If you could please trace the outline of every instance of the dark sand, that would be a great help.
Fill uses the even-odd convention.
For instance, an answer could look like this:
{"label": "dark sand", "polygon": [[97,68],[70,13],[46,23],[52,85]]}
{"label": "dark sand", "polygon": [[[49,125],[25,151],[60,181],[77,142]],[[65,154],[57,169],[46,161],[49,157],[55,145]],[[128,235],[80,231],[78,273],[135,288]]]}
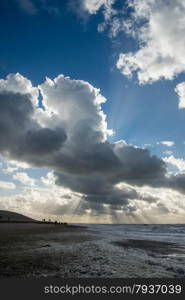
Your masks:
{"label": "dark sand", "polygon": [[21,234],[38,234],[54,232],[64,232],[69,231],[67,232],[76,231],[81,231],[86,229],[86,227],[84,226],[77,226],[60,224],[56,224],[50,223],[52,224],[45,223],[47,224],[41,223],[32,223],[10,222],[2,223],[4,222],[0,223],[0,239],[3,238],[8,235],[15,236]]}
{"label": "dark sand", "polygon": [[64,270],[68,264],[71,264],[78,254],[72,253],[65,254],[60,247],[61,246],[79,243],[82,243],[92,238],[86,234],[86,227],[67,225],[23,223],[0,223],[0,278],[13,277],[37,277],[56,276],[60,274],[61,269],[63,274]]}

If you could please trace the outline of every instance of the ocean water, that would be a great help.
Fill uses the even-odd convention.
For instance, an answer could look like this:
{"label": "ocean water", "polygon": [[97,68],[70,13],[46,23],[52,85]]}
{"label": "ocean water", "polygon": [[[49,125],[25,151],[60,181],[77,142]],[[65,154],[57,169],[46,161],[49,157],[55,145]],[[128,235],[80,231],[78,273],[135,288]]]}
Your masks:
{"label": "ocean water", "polygon": [[[82,224],[88,227],[87,234],[93,235],[94,239],[79,245],[71,246],[70,251],[80,251],[82,259],[80,264],[76,263],[74,271],[76,269],[78,273],[77,277],[82,272],[82,277],[115,277],[119,278],[132,277],[154,277],[158,278],[163,277],[185,277],[185,225],[114,225],[92,224]],[[144,245],[148,240],[153,246],[148,249],[146,246],[140,247],[134,246],[128,247],[120,246],[118,242],[125,242],[128,240],[142,240]],[[161,242],[159,250],[156,246],[157,242]],[[164,243],[170,243],[166,246]],[[86,266],[84,269],[82,265]]]}
{"label": "ocean water", "polygon": [[89,230],[95,231],[102,235],[103,238],[108,239],[114,240],[133,239],[152,240],[169,242],[176,243],[180,245],[185,245],[185,224],[171,225],[173,224],[157,225],[159,224],[149,225],[142,225],[110,224],[89,224],[85,226],[87,226]]}

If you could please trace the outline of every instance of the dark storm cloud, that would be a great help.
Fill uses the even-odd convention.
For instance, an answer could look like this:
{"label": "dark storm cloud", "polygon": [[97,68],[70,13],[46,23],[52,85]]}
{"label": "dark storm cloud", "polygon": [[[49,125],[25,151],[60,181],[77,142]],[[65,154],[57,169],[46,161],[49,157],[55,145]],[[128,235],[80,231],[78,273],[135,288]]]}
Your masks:
{"label": "dark storm cloud", "polygon": [[[95,151],[95,154],[91,156],[91,149],[89,154],[81,152],[81,158],[75,156],[76,160],[70,166],[67,173],[67,168],[65,168],[65,172],[55,171],[56,185],[61,185],[85,195],[84,199],[89,202],[104,203],[118,205],[127,205],[130,199],[141,199],[147,201],[147,196],[145,198],[137,193],[135,189],[119,188],[115,186],[117,183],[125,182],[131,185],[140,186],[148,184],[152,186],[160,186],[165,177],[165,165],[163,161],[155,156],[151,156],[149,150],[134,147],[121,142],[117,144],[110,144],[108,142],[100,144],[97,148],[102,151]],[[148,203],[152,200],[148,198]],[[85,163],[86,168],[82,167]]]}
{"label": "dark storm cloud", "polygon": [[7,153],[13,158],[35,164],[47,164],[43,156],[52,155],[61,147],[63,143],[66,139],[66,135],[62,129],[57,129],[53,130],[48,128],[41,128],[39,124],[33,119],[34,108],[29,95],[23,95],[18,93],[6,92],[1,92],[0,95],[0,149],[1,153]]}
{"label": "dark storm cloud", "polygon": [[[96,143],[92,143],[93,139],[88,139],[84,130],[84,135],[82,136],[75,137],[76,141],[75,145],[70,145],[70,153],[63,153],[56,157],[57,165],[62,166],[62,170],[69,172],[73,174],[85,174],[101,172],[110,173],[115,173],[120,167],[120,163],[121,163],[119,159],[113,151],[111,144],[107,142]],[[73,136],[72,141],[74,142]]]}
{"label": "dark storm cloud", "polygon": [[174,175],[171,175],[168,179],[166,184],[168,188],[169,187],[172,188],[184,194],[185,192],[185,174],[178,174]]}
{"label": "dark storm cloud", "polygon": [[128,203],[128,199],[133,199],[138,197],[138,196],[137,192],[133,189],[130,189],[120,190],[114,187],[112,187],[110,195],[109,193],[105,193],[104,195],[97,194],[99,195],[91,194],[87,195],[89,196],[84,196],[84,200],[96,203],[104,203],[112,205],[116,204],[117,205],[127,205]]}
{"label": "dark storm cloud", "polygon": [[120,170],[115,173],[114,177],[112,177],[112,182],[116,182],[115,183],[123,181],[138,185],[143,185],[150,182],[151,185],[163,178],[166,172],[166,167],[164,162],[159,158],[154,155],[151,155],[148,149],[145,149],[129,145],[125,145],[122,143],[119,144],[115,144],[115,147],[114,151],[119,158],[120,162]]}
{"label": "dark storm cloud", "polygon": [[[58,165],[60,171],[60,165],[64,174],[56,173],[58,179],[58,183],[60,183],[60,177],[63,182],[70,180],[69,185],[74,186],[78,185],[79,193],[84,181],[88,187],[88,179],[87,175],[91,174],[91,180],[93,190],[95,185],[98,186],[98,182],[102,186],[102,181],[106,181],[107,183],[116,184],[123,181],[137,185],[142,185],[146,183],[150,185],[159,185],[161,179],[163,179],[166,172],[166,166],[163,160],[155,156],[151,156],[149,150],[135,147],[120,142],[119,150],[117,144],[112,144],[106,141],[106,142],[91,144],[91,141],[85,141],[86,137],[80,139],[70,153],[61,153],[60,156],[56,156],[57,165]],[[65,172],[78,175],[76,176],[70,176],[69,180]],[[80,152],[78,148],[78,142],[81,145]],[[95,177],[92,175],[95,174]]]}
{"label": "dark storm cloud", "polygon": [[29,152],[36,155],[40,154],[44,155],[48,153],[52,153],[59,150],[60,149],[63,142],[65,141],[66,137],[63,130],[61,129],[56,129],[55,131],[48,128],[43,128],[33,131],[28,131],[25,137],[25,140],[24,151],[28,153]]}
{"label": "dark storm cloud", "polygon": [[62,185],[71,189],[72,190],[82,194],[87,194],[87,195],[91,194],[96,195],[103,195],[108,194],[111,192],[112,186],[102,177],[107,175],[103,173],[99,174],[89,175],[88,173],[84,175],[70,174],[71,173],[68,174],[60,172],[55,172],[54,174],[56,178],[56,184],[58,185]]}

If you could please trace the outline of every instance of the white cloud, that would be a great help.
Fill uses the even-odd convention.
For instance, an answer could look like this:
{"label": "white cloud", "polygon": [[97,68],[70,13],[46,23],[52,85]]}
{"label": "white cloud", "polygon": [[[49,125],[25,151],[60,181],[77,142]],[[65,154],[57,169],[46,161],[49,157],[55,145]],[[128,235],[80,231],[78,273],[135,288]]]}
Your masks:
{"label": "white cloud", "polygon": [[81,0],[81,4],[82,8],[83,9],[89,13],[92,14],[98,13],[96,12],[103,6],[109,3],[109,2],[113,2],[114,1],[106,0]]}
{"label": "white cloud", "polygon": [[13,160],[11,159],[7,160],[9,161],[9,165],[13,168],[22,169],[27,169],[31,168],[31,165],[26,162]]}
{"label": "white cloud", "polygon": [[11,160],[10,158],[10,160],[7,158],[0,157],[0,158],[2,162],[1,164],[0,162],[0,166],[3,172],[3,173],[7,174],[11,173],[10,174],[15,172],[16,171],[23,169],[28,169],[32,167],[27,163],[25,162],[20,162],[15,160]]}
{"label": "white cloud", "polygon": [[103,12],[104,14],[105,20],[109,18],[112,12],[112,6],[116,0],[75,0],[71,3],[73,3],[73,5],[77,5],[75,7],[78,13],[83,14],[83,12],[87,12],[89,14],[95,14],[102,8],[103,8]]}
{"label": "white cloud", "polygon": [[0,79],[0,89],[1,93],[2,91],[18,93],[23,94],[28,94],[31,96],[30,99],[36,106],[38,103],[38,96],[39,94],[38,89],[37,87],[33,87],[31,81],[26,78],[20,74],[18,73],[14,74],[11,74],[7,75],[6,79]]}
{"label": "white cloud", "polygon": [[184,171],[185,173],[185,160],[181,158],[176,158],[172,155],[168,157],[164,157],[163,159],[165,162],[170,164],[174,166],[178,169],[178,171],[183,173]]}
{"label": "white cloud", "polygon": [[8,158],[8,154],[6,158],[0,155],[0,168],[4,174],[11,174],[15,172],[16,171],[23,169],[27,169],[32,168],[28,163],[14,160]]}
{"label": "white cloud", "polygon": [[71,3],[71,8],[82,18],[86,18],[88,14],[89,15],[93,15],[96,14],[100,9],[103,15],[104,19],[104,21],[100,24],[98,26],[98,31],[100,31],[100,32],[104,30],[114,14],[117,12],[115,11],[117,10],[113,9],[113,4],[117,1],[115,0],[71,0],[70,5]]}
{"label": "white cloud", "polygon": [[[104,31],[109,25],[109,36],[115,38],[120,31],[124,31],[138,42],[138,50],[134,52],[120,53],[119,58],[117,61],[117,67],[123,75],[130,77],[136,72],[140,84],[144,84],[154,82],[162,79],[171,80],[177,75],[185,71],[185,58],[184,54],[185,50],[185,0],[175,0],[171,1],[157,0],[127,0],[127,5],[123,5],[122,10],[117,10],[112,6],[117,0],[79,0],[78,10],[87,12],[90,14],[95,14],[103,7],[104,22],[98,25],[98,31]],[[185,108],[184,82],[176,87],[176,91],[180,99],[179,104],[179,108]],[[128,5],[130,12],[125,18],[125,8],[126,10]]]}
{"label": "white cloud", "polygon": [[16,187],[16,185],[14,183],[6,181],[0,181],[0,188],[5,189],[15,189]]}
{"label": "white cloud", "polygon": [[181,82],[183,83],[178,84],[175,89],[175,92],[178,94],[179,98],[179,107],[180,109],[185,108],[185,82]]}
{"label": "white cloud", "polygon": [[40,220],[44,218],[48,218],[57,219],[60,221],[70,221],[74,215],[78,221],[78,216],[82,214],[85,218],[85,210],[83,211],[80,207],[81,196],[76,193],[73,193],[66,189],[58,188],[54,187],[45,188],[35,187],[27,187],[19,191],[15,194],[7,196],[0,196],[0,209],[10,210],[18,212],[32,217]]}
{"label": "white cloud", "polygon": [[168,155],[169,156],[173,154],[173,151],[169,150],[163,152],[164,155]]}
{"label": "white cloud", "polygon": [[[90,84],[82,80],[73,80],[68,77],[62,76],[64,75],[60,75],[53,80],[46,78],[45,82],[39,86],[43,97],[43,104],[46,108],[45,119],[42,120],[44,125],[49,124],[50,127],[61,126],[71,135],[76,129],[77,124],[83,126],[87,120],[91,128],[97,133],[95,138],[99,140],[103,140],[107,139],[107,135],[112,134],[112,131],[107,129],[106,117],[101,108],[101,105],[106,102],[106,98],[101,95],[100,90],[94,87]],[[51,113],[48,118],[47,112]],[[39,120],[41,115],[38,115]],[[87,126],[86,130],[89,128]]]}
{"label": "white cloud", "polygon": [[121,53],[117,62],[117,66],[121,71],[123,75],[130,77],[136,71],[138,78],[140,84],[157,81],[162,78],[167,79],[173,79],[178,74],[185,71],[185,34],[184,36],[185,28],[185,0],[175,0],[171,1],[157,0],[132,0],[128,2],[133,11],[131,17],[128,22],[130,34],[139,41],[139,49],[135,52],[125,53]]}
{"label": "white cloud", "polygon": [[174,144],[174,141],[162,141],[159,143],[165,146],[170,147],[174,146],[175,142]]}
{"label": "white cloud", "polygon": [[25,185],[34,186],[35,184],[35,179],[28,176],[28,174],[24,172],[17,172],[13,175],[13,179],[15,180],[19,180],[18,181]]}
{"label": "white cloud", "polygon": [[12,173],[17,170],[17,167],[8,167],[1,170],[5,173]]}
{"label": "white cloud", "polygon": [[45,184],[46,186],[50,186],[51,184],[51,186],[55,185],[55,177],[52,171],[50,171],[50,173],[49,171],[45,177],[41,177],[41,182]]}

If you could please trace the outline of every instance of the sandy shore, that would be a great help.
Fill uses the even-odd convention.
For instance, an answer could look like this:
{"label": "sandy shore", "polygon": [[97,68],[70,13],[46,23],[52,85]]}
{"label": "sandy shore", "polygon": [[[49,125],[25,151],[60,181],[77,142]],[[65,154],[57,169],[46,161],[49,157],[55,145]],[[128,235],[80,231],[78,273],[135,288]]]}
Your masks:
{"label": "sandy shore", "polygon": [[60,269],[64,270],[64,266],[66,267],[69,261],[71,263],[76,256],[75,253],[67,253],[61,250],[63,246],[72,244],[81,243],[93,239],[88,235],[86,233],[86,228],[82,226],[65,225],[45,224],[23,223],[2,223],[0,226],[0,278],[9,277],[38,277],[55,276]]}
{"label": "sandy shore", "polygon": [[76,231],[80,230],[81,231],[86,229],[86,227],[84,226],[65,225],[61,224],[52,224],[54,223],[49,224],[45,223],[47,224],[40,223],[42,224],[36,223],[18,223],[10,222],[8,223],[0,223],[0,238],[2,238],[6,236],[7,235],[13,235],[15,236],[21,234],[35,234],[44,233],[55,232]]}
{"label": "sandy shore", "polygon": [[163,232],[165,227],[159,228],[160,233],[155,234],[155,228],[138,226],[134,227],[130,226],[113,227],[105,226],[89,226],[87,230],[85,227],[45,224],[6,224],[0,224],[0,278],[12,277],[21,278],[62,277],[69,277],[73,278],[84,277],[117,277],[115,278],[124,277],[185,277],[185,249],[183,237],[185,238],[185,227],[182,228],[182,234],[171,234]]}

